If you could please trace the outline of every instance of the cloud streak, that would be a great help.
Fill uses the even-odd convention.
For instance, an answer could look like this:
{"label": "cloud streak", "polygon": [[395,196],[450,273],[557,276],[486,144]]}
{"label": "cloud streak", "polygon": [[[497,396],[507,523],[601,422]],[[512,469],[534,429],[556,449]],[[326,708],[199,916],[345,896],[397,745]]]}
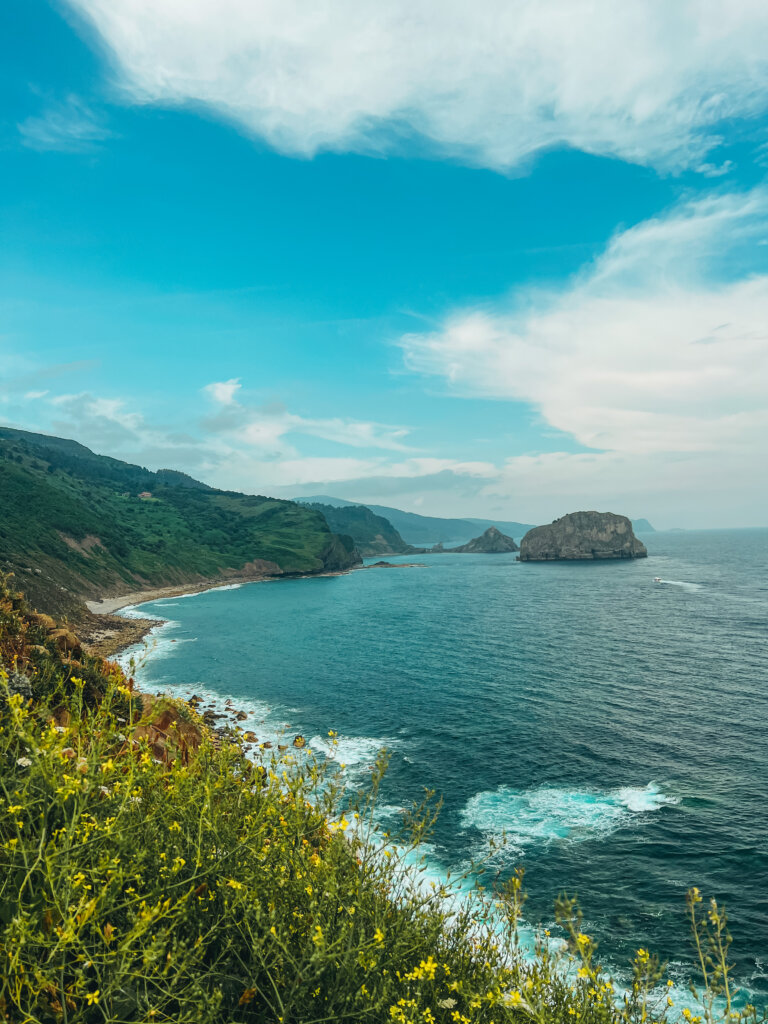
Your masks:
{"label": "cloud streak", "polygon": [[226,381],[209,383],[203,390],[221,411],[206,421],[206,427],[217,434],[228,437],[231,443],[240,444],[267,455],[292,455],[296,451],[286,438],[291,435],[305,435],[349,447],[404,452],[410,450],[403,442],[409,432],[408,428],[338,417],[330,418],[311,418],[292,413],[280,405],[259,408],[243,404],[237,399],[242,387],[238,378]]}
{"label": "cloud streak", "polygon": [[65,101],[50,105],[41,115],[27,118],[17,126],[23,142],[27,147],[41,151],[55,151],[73,153],[87,152],[93,149],[97,143],[111,137],[112,133],[102,122],[101,118],[95,113],[77,96],[69,96]]}
{"label": "cloud streak", "polygon": [[337,0],[333,3],[309,4],[294,0],[68,0],[95,29],[113,56],[125,95],[133,102],[169,105],[201,104],[286,153],[309,156],[323,150],[386,151],[417,135],[442,153],[495,169],[512,169],[547,147],[565,146],[670,170],[699,166],[705,175],[721,171],[704,157],[718,142],[717,126],[726,119],[753,117],[766,109],[768,86],[768,8],[757,0],[682,0],[673,4],[660,0],[479,0],[457,0],[437,5],[431,0]]}

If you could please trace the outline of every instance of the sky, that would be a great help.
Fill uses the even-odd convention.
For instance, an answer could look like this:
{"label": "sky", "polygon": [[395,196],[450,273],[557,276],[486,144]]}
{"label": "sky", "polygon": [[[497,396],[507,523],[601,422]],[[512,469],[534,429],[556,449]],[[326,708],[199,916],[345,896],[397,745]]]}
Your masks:
{"label": "sky", "polygon": [[768,526],[768,6],[761,0],[443,0],[7,0],[0,8],[0,423],[77,439],[96,451],[150,467],[181,469],[218,487],[286,497],[321,493],[430,514],[544,522],[581,508],[646,517],[659,528]]}

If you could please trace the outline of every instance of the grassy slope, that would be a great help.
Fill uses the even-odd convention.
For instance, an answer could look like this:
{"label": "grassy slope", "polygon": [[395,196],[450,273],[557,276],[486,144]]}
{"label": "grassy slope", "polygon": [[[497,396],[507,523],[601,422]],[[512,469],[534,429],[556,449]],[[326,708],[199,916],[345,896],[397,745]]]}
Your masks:
{"label": "grassy slope", "polygon": [[[14,572],[32,600],[45,610],[65,610],[83,597],[128,591],[147,586],[196,581],[238,571],[255,559],[276,563],[282,572],[308,572],[347,567],[355,561],[351,539],[334,536],[320,514],[296,503],[211,489],[181,474],[151,472],[94,454],[73,442],[0,429],[0,567]],[[151,490],[152,500],[138,499],[137,493]]]}

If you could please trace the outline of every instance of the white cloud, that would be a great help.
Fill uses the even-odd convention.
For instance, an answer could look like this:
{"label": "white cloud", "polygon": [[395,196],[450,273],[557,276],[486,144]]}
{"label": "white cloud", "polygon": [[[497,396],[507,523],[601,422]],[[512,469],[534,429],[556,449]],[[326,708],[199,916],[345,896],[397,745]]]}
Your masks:
{"label": "white cloud", "polygon": [[296,451],[285,439],[289,435],[305,435],[355,448],[370,448],[397,451],[408,451],[403,441],[410,432],[405,427],[341,418],[311,418],[292,413],[280,405],[263,408],[250,407],[238,401],[236,396],[242,387],[238,378],[223,382],[212,382],[203,389],[222,409],[220,414],[207,422],[208,428],[230,440],[267,454],[289,456]]}
{"label": "white cloud", "polygon": [[644,493],[648,503],[688,494],[700,501],[707,495],[723,509],[740,500],[755,509],[751,522],[761,523],[767,488],[763,474],[755,470],[768,458],[768,274],[753,274],[722,280],[723,268],[750,265],[768,226],[768,191],[758,190],[742,195],[728,195],[691,202],[615,237],[602,257],[560,293],[517,293],[505,308],[458,310],[437,331],[401,339],[406,363],[415,372],[442,376],[457,393],[529,402],[547,423],[597,452],[514,457],[484,493],[537,495],[537,500],[547,495],[593,494],[592,504],[608,494]]}
{"label": "white cloud", "polygon": [[209,394],[214,401],[224,405],[230,405],[235,404],[235,397],[241,386],[239,378],[234,378],[224,382],[213,382],[205,386],[204,391]]}
{"label": "white cloud", "polygon": [[77,96],[69,96],[65,101],[50,105],[40,116],[27,118],[17,126],[23,142],[28,147],[39,150],[53,150],[65,152],[86,152],[92,149],[96,143],[110,137],[112,133],[102,122],[101,118],[95,113]]}
{"label": "white cloud", "polygon": [[750,443],[768,408],[768,274],[716,283],[707,272],[714,260],[733,258],[735,246],[755,243],[768,224],[768,192],[760,192],[699,201],[618,235],[588,272],[559,293],[517,294],[508,310],[470,310],[453,313],[436,333],[407,335],[401,340],[407,365],[418,372],[441,375],[463,392],[533,402],[549,424],[591,447],[640,452],[723,449]]}
{"label": "white cloud", "polygon": [[419,134],[442,150],[492,168],[511,168],[546,146],[563,145],[668,169],[692,166],[713,173],[704,156],[717,142],[717,126],[727,119],[752,116],[766,109],[768,90],[768,7],[760,0],[623,0],[447,0],[441,4],[430,0],[339,0],[320,4],[288,0],[68,0],[94,26],[115,57],[124,91],[134,103],[203,104],[285,152],[309,156],[324,149],[369,151],[391,148],[399,137]]}

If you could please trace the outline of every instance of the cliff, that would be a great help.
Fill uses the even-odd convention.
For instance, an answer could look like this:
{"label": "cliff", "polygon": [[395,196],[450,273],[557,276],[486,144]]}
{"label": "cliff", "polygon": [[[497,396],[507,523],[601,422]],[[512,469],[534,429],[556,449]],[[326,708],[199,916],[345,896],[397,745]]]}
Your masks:
{"label": "cliff", "polygon": [[519,561],[615,559],[626,559],[647,557],[647,551],[644,545],[635,537],[630,520],[622,515],[592,511],[582,511],[566,515],[550,524],[533,528],[522,538]]}
{"label": "cliff", "polygon": [[322,514],[331,530],[340,534],[349,535],[362,555],[367,557],[385,554],[402,554],[413,553],[414,549],[407,543],[387,519],[374,513],[367,507],[354,505],[341,507],[315,502],[306,502],[306,506]]}
{"label": "cliff", "polygon": [[502,533],[495,527],[491,526],[480,536],[459,547],[448,549],[447,553],[506,553],[519,551],[518,547],[512,538]]}

